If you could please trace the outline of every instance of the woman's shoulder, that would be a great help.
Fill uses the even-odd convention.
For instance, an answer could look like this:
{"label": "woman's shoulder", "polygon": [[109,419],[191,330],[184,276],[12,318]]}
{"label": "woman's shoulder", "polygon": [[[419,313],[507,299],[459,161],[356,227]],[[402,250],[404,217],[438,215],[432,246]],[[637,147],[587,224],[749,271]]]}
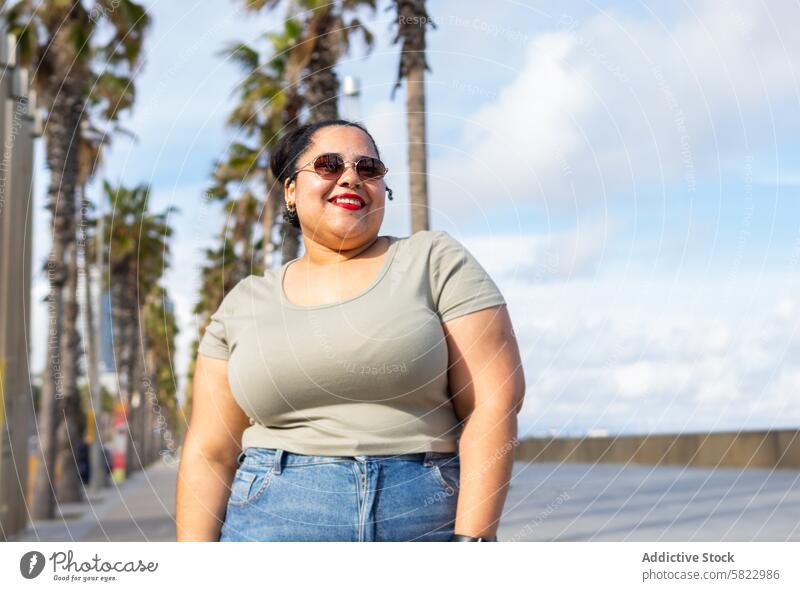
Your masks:
{"label": "woman's shoulder", "polygon": [[467,248],[458,240],[444,230],[421,230],[400,239],[399,249],[401,253],[400,259],[407,261],[409,265],[418,264],[429,270],[434,270],[444,266],[459,264],[471,256]]}
{"label": "woman's shoulder", "polygon": [[264,275],[256,274],[252,274],[243,278],[234,285],[228,292],[223,301],[223,306],[230,311],[237,309],[239,310],[250,302],[257,300],[261,301],[266,297],[270,297],[271,292],[270,288],[273,284],[274,270],[269,270]]}
{"label": "woman's shoulder", "polygon": [[262,296],[272,293],[271,289],[275,284],[277,275],[280,271],[280,268],[267,269],[263,274],[252,274],[244,278],[240,283],[240,294],[245,295],[256,294]]}
{"label": "woman's shoulder", "polygon": [[459,243],[444,230],[420,230],[408,236],[397,238],[407,248],[416,252],[423,251],[429,252],[444,245],[446,246],[450,241]]}

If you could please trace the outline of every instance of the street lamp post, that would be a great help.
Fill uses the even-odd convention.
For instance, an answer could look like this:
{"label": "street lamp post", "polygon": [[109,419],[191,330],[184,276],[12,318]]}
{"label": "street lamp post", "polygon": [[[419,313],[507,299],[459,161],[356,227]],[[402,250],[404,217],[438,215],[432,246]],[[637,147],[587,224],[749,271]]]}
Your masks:
{"label": "street lamp post", "polygon": [[17,64],[16,38],[0,28],[0,182],[0,533],[5,537],[23,529],[27,521],[26,498],[28,474],[28,440],[33,412],[33,396],[29,366],[30,350],[32,240],[32,209],[33,142],[41,133],[41,120],[37,114],[36,95],[29,85],[29,70]]}

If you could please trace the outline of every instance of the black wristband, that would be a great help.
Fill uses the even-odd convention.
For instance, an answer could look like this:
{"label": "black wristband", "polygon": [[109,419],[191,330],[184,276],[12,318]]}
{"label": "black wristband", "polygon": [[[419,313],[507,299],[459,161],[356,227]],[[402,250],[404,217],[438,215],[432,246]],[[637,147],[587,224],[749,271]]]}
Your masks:
{"label": "black wristband", "polygon": [[450,541],[457,542],[497,542],[497,536],[485,537],[476,537],[460,534],[453,534],[453,535]]}

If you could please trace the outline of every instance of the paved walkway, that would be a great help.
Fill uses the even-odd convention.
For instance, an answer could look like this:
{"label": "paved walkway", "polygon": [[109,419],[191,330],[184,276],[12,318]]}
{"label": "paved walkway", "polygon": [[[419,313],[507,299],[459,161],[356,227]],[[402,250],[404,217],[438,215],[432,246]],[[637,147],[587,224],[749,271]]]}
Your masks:
{"label": "paved walkway", "polygon": [[62,505],[59,519],[31,523],[26,530],[13,537],[11,541],[175,541],[175,490],[178,462],[169,463],[159,460],[143,471],[136,472],[128,480],[105,489],[98,496],[91,496],[88,503]]}
{"label": "paved walkway", "polygon": [[527,464],[517,462],[514,467],[512,484],[505,507],[506,513],[497,536],[503,541],[800,541],[800,471],[764,469],[657,467],[639,465],[555,463]]}
{"label": "paved walkway", "polygon": [[[505,541],[800,541],[800,471],[759,469],[658,467],[610,464],[528,464],[517,462],[514,466],[513,479],[498,537]],[[174,517],[175,486],[178,464],[159,461],[122,484],[107,489],[89,503],[62,507],[63,519],[32,524],[14,541],[171,541],[175,540]]]}

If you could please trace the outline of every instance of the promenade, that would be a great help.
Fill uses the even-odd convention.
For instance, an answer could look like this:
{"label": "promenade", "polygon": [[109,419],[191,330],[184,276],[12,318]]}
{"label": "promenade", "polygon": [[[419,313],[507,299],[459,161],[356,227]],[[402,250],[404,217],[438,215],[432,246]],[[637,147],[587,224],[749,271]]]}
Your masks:
{"label": "promenade", "polygon": [[90,495],[88,503],[62,505],[58,519],[29,523],[27,529],[13,537],[11,541],[174,541],[175,537],[175,487],[179,462],[167,463],[159,460],[122,483],[115,483],[96,496]]}
{"label": "promenade", "polygon": [[[557,463],[531,464],[516,462],[503,520],[497,536],[502,541],[800,541],[800,471],[763,469],[656,467],[628,464],[579,464]],[[63,506],[61,519],[32,524],[12,541],[174,541],[175,487],[178,464],[159,461],[122,483],[105,490],[89,504]]]}

